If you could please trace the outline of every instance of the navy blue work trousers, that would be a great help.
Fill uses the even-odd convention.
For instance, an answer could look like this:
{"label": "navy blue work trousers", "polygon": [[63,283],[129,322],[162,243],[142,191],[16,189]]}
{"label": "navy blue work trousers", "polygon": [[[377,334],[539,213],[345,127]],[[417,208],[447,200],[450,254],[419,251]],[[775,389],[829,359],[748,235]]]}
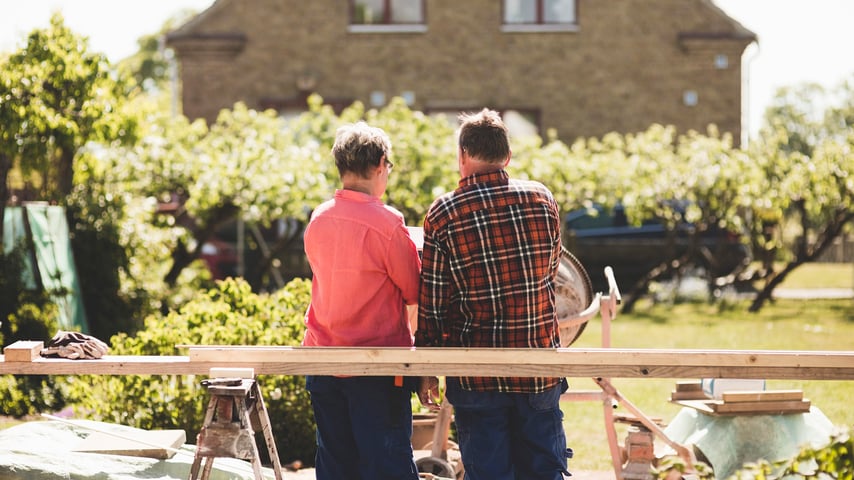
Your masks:
{"label": "navy blue work trousers", "polygon": [[316,479],[321,480],[418,480],[419,476],[414,461],[411,443],[412,425],[411,395],[415,378],[406,378],[403,386],[395,386],[394,377],[356,377],[306,376],[306,387],[310,394],[317,430]]}
{"label": "navy blue work trousers", "polygon": [[567,448],[563,422],[563,414],[559,407],[560,395],[568,387],[565,380],[547,391],[539,394],[467,391],[462,389],[457,378],[447,377],[447,398],[454,407],[454,416],[461,455],[465,471],[465,480],[562,480],[567,474],[567,460],[573,453]]}

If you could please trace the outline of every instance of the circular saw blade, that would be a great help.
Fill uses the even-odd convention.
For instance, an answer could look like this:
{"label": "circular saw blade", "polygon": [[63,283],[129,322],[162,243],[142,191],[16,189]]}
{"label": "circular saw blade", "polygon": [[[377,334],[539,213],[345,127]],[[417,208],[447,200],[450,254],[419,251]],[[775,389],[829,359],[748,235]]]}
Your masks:
{"label": "circular saw blade", "polygon": [[567,324],[560,327],[561,346],[566,347],[572,344],[582,333],[588,321],[578,322],[566,322],[575,318],[590,305],[593,300],[593,290],[589,276],[579,260],[570,252],[562,246],[561,259],[556,279],[555,291],[556,295],[555,304],[558,323],[564,322]]}

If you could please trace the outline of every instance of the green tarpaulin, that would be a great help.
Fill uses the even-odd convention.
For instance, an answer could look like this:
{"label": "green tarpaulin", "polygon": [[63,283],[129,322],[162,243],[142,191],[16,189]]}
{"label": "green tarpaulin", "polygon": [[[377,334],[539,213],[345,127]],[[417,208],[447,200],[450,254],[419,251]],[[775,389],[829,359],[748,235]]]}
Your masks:
{"label": "green tarpaulin", "polygon": [[13,206],[5,208],[4,218],[3,243],[4,252],[8,253],[17,245],[23,245],[26,250],[23,280],[28,289],[43,289],[50,293],[59,310],[59,328],[66,330],[74,330],[88,333],[88,327],[70,242],[64,207],[35,203],[21,207]]}

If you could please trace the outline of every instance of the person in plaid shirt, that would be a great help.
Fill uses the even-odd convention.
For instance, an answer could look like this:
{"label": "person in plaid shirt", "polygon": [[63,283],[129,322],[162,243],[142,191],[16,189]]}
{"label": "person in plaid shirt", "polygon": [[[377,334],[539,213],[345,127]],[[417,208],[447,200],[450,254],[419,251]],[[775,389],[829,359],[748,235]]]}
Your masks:
{"label": "person in plaid shirt", "polygon": [[[435,347],[556,348],[561,344],[555,310],[555,281],[560,259],[561,244],[559,211],[551,192],[539,182],[510,179],[505,169],[511,158],[507,129],[496,111],[485,109],[476,114],[461,116],[457,160],[461,178],[457,189],[435,199],[424,219],[424,239],[416,346]],[[547,480],[564,478],[571,450],[567,449],[559,398],[567,386],[565,378],[447,377],[446,397],[453,406],[460,449],[467,480],[532,479]],[[430,400],[423,387],[419,393],[423,404]]]}

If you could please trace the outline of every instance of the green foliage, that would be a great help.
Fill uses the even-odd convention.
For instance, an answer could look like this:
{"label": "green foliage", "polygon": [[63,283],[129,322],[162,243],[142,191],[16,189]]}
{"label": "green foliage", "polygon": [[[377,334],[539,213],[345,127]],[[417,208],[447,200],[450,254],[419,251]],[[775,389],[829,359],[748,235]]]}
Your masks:
{"label": "green foliage", "polygon": [[58,323],[58,310],[56,305],[52,303],[50,293],[27,290],[23,279],[24,261],[23,257],[25,250],[19,246],[6,253],[0,252],[0,345],[7,345],[19,340],[30,340],[49,339],[56,330]]}
{"label": "green foliage", "polygon": [[[48,293],[27,291],[21,276],[24,268],[23,257],[23,249],[19,247],[5,254],[0,250],[0,345],[5,346],[20,340],[48,340],[57,329],[58,309],[51,301]],[[52,378],[40,376],[22,376],[2,375],[0,379],[0,413],[18,417],[43,411],[61,408],[64,404],[64,394]]]}
{"label": "green foliage", "polygon": [[737,480],[766,480],[789,479],[820,480],[824,479],[847,480],[854,478],[854,444],[849,430],[835,433],[827,444],[820,447],[804,446],[797,455],[790,459],[774,462],[762,461],[749,465],[734,475]]}
{"label": "green foliage", "polygon": [[19,302],[20,296],[24,290],[24,283],[22,277],[24,266],[22,255],[22,249],[16,248],[6,254],[0,249],[0,345],[7,345],[6,339],[12,339],[13,329],[12,323],[9,320],[10,316],[14,313]]}
{"label": "green foliage", "polygon": [[[814,85],[806,85],[796,89],[783,90],[778,96],[779,108],[770,109],[759,140],[751,144],[750,155],[762,171],[764,195],[758,200],[752,230],[752,237],[764,261],[769,264],[774,260],[787,262],[782,269],[771,273],[750,310],[757,311],[773,290],[790,272],[804,263],[815,260],[839,236],[850,230],[854,215],[854,135],[850,134],[854,121],[854,89],[845,82],[835,95],[823,96],[824,90]],[[836,98],[839,103],[821,113],[815,106],[828,97]]]}
{"label": "green foliage", "polygon": [[109,218],[120,213],[107,211],[122,208],[115,202],[91,202],[96,196],[90,192],[97,184],[83,184],[75,187],[75,192],[70,196],[67,211],[74,229],[71,239],[78,277],[85,280],[81,292],[86,309],[89,333],[97,338],[106,339],[120,332],[132,333],[141,327],[141,318],[152,310],[148,307],[149,293],[130,282],[121,282],[128,274],[131,260],[121,242],[120,222],[115,218]]}
{"label": "green foliage", "polygon": [[0,61],[0,160],[1,202],[7,202],[6,180],[10,170],[14,169],[18,189],[25,189],[17,200],[47,200],[59,203],[71,202],[69,228],[78,266],[82,267],[80,277],[86,310],[93,320],[96,335],[111,334],[118,330],[130,330],[129,320],[134,305],[113,294],[120,265],[125,258],[115,242],[109,243],[105,232],[115,228],[116,224],[95,215],[79,215],[82,204],[91,204],[94,210],[105,210],[103,199],[80,197],[80,192],[93,190],[97,187],[91,183],[78,190],[75,198],[67,197],[74,189],[73,176],[78,167],[74,160],[79,148],[91,141],[109,145],[121,141],[133,141],[137,117],[123,113],[127,85],[111,69],[105,57],[89,52],[86,38],[67,29],[61,14],[54,14],[47,29],[34,29],[27,37],[24,46]]}
{"label": "green foliage", "polygon": [[[698,480],[715,480],[715,476],[713,470],[706,463],[698,461],[691,461],[693,470],[686,476],[685,474],[689,469],[688,465],[685,460],[677,456],[667,456],[659,460],[658,464],[653,468],[653,472],[658,480],[664,480],[676,478],[695,478]],[[672,472],[678,472],[679,476],[674,476]]]}
{"label": "green foliage", "polygon": [[64,385],[53,377],[33,375],[16,376],[10,375],[0,375],[0,411],[4,415],[12,416],[18,418],[43,412],[58,411],[66,405],[65,390]]}
{"label": "green foliage", "polygon": [[[154,314],[145,319],[145,328],[133,335],[119,334],[111,339],[111,355],[176,355],[179,345],[300,345],[304,330],[303,316],[310,299],[310,282],[300,279],[290,282],[284,289],[272,294],[255,295],[245,281],[229,279],[218,283],[216,288],[199,293],[180,309],[165,316]],[[201,428],[208,399],[206,391],[195,376],[128,375],[124,376],[83,376],[67,380],[75,407],[94,419],[145,428],[183,428],[191,439]],[[258,380],[273,424],[273,430],[280,455],[289,460],[300,459],[306,462],[313,460],[315,445],[313,419],[303,377],[279,376],[258,376]]]}
{"label": "green foliage", "polygon": [[[177,292],[189,283],[203,281],[192,268],[201,246],[221,227],[239,218],[250,225],[265,227],[277,220],[291,218],[305,223],[313,208],[330,197],[340,181],[330,152],[336,129],[343,123],[365,119],[389,131],[394,143],[393,154],[397,167],[388,190],[388,203],[400,209],[410,225],[419,225],[434,196],[456,187],[455,145],[451,123],[409,110],[399,98],[382,110],[365,111],[358,102],[337,116],[317,95],[309,98],[309,111],[294,120],[285,120],[272,111],[258,112],[239,104],[222,112],[209,128],[203,121],[190,122],[184,117],[153,113],[142,123],[141,140],[132,146],[111,145],[84,149],[79,156],[74,203],[84,224],[97,227],[90,235],[112,238],[125,249],[128,265],[120,258],[114,265],[125,274],[126,286],[120,290],[125,299],[147,299],[132,292],[148,292],[151,304],[178,306],[188,292]],[[175,205],[173,213],[157,213],[162,205]],[[116,291],[111,280],[108,291]]]}
{"label": "green foliage", "polygon": [[16,160],[21,172],[38,190],[38,200],[62,201],[71,189],[74,156],[78,148],[91,140],[109,141],[126,136],[133,127],[114,115],[123,96],[119,95],[119,82],[111,75],[105,57],[89,53],[86,39],[67,28],[61,15],[57,13],[51,19],[50,28],[32,30],[23,49],[13,53],[0,64],[0,122],[4,127],[0,136],[0,154]]}
{"label": "green foliage", "polygon": [[167,82],[170,80],[171,69],[175,66],[170,66],[174,53],[164,45],[165,35],[179,26],[185,23],[198,13],[190,9],[184,9],[165,21],[158,32],[141,36],[137,39],[138,51],[129,57],[119,61],[118,69],[134,79],[135,83],[149,92],[154,93],[159,89],[169,89]]}
{"label": "green foliage", "polygon": [[386,202],[402,212],[408,225],[421,225],[428,207],[437,196],[456,188],[458,177],[456,158],[456,142],[453,124],[446,119],[431,117],[420,112],[410,110],[401,98],[394,98],[387,106],[380,110],[370,110],[365,115],[365,120],[369,123],[384,129],[389,135],[392,141],[392,160],[395,165],[386,190]]}

